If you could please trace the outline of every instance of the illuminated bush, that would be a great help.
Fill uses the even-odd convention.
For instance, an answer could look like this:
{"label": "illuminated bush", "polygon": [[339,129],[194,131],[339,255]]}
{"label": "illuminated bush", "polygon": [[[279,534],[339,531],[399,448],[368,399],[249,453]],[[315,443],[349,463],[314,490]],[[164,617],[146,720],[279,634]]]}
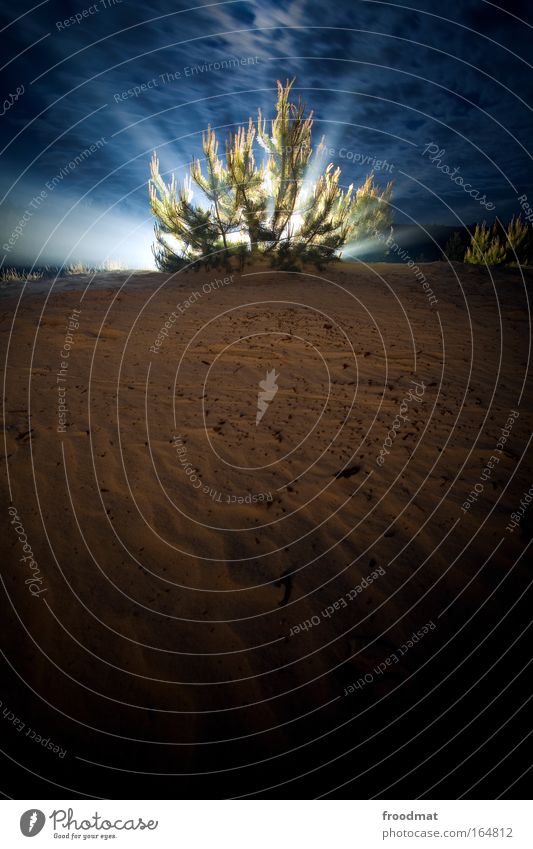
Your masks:
{"label": "illuminated bush", "polygon": [[470,245],[465,254],[465,262],[472,264],[485,264],[489,265],[508,264],[530,264],[532,256],[532,242],[530,228],[517,217],[513,217],[506,228],[497,221],[489,228],[484,222],[476,227]]}
{"label": "illuminated bush", "polygon": [[[158,158],[153,155],[149,188],[151,210],[156,218],[154,254],[158,268],[164,271],[174,271],[189,263],[217,264],[235,254],[257,254],[270,256],[273,265],[290,267],[302,261],[326,262],[336,258],[344,245],[391,229],[392,215],[390,204],[392,184],[381,190],[374,183],[373,175],[369,175],[362,186],[354,191],[352,184],[345,191],[339,186],[340,170],[330,163],[323,171],[319,163],[326,147],[323,138],[313,154],[312,141],[313,115],[305,115],[305,106],[300,98],[296,105],[288,100],[294,80],[283,85],[279,81],[276,114],[267,133],[267,123],[259,111],[256,125],[252,119],[226,140],[224,160],[219,155],[216,133],[209,126],[202,139],[205,164],[194,158],[186,180],[180,186],[173,175],[169,184],[160,175]],[[257,162],[253,147],[256,138],[264,153],[261,163]],[[200,189],[203,202],[194,203],[193,185]]]}

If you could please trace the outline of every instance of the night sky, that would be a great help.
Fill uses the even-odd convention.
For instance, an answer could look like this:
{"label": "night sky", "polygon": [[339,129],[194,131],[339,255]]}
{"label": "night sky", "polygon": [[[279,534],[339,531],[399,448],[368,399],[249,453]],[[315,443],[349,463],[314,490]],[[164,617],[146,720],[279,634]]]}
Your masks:
{"label": "night sky", "polygon": [[[272,117],[276,79],[296,78],[295,89],[315,111],[315,140],[325,133],[332,160],[342,167],[342,185],[363,180],[374,160],[377,182],[393,180],[397,222],[458,224],[509,216],[519,210],[518,195],[533,196],[530,162],[531,120],[528,106],[533,12],[526,2],[505,2],[505,11],[483,0],[461,0],[449,4],[412,0],[414,5],[363,0],[327,4],[309,0],[278,2],[238,0],[200,5],[160,0],[147,4],[133,0],[62,3],[46,0],[33,8],[26,1],[4,5],[1,21],[3,39],[1,213],[3,245],[25,215],[14,243],[1,252],[5,265],[118,260],[130,267],[154,267],[150,249],[152,229],[146,186],[151,151],[158,151],[162,170],[182,176],[206,126],[233,129],[260,108]],[[438,163],[462,175],[479,197],[471,198]],[[434,163],[424,149],[442,151]],[[145,87],[140,93],[128,93],[134,86]],[[76,166],[68,165],[78,156],[83,160]],[[81,21],[67,19],[80,13]]]}

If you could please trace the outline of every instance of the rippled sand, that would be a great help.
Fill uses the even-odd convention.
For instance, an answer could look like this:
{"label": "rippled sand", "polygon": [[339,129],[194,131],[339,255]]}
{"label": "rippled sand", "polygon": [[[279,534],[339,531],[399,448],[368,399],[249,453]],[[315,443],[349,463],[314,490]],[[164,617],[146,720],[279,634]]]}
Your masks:
{"label": "rippled sand", "polygon": [[[320,273],[206,271],[169,278],[163,274],[105,275],[49,286],[2,292],[0,329],[6,366],[3,578],[8,600],[3,639],[6,705],[27,724],[68,751],[62,759],[13,730],[5,748],[16,761],[78,794],[146,798],[149,779],[155,796],[320,795],[353,778],[344,793],[365,798],[390,786],[392,798],[413,797],[439,780],[433,797],[457,796],[483,774],[476,758],[447,779],[444,775],[498,724],[498,704],[457,738],[425,768],[416,766],[474,718],[508,680],[522,656],[519,642],[486,679],[481,676],[509,647],[527,620],[525,600],[517,601],[531,578],[522,555],[531,538],[533,508],[512,532],[505,528],[532,481],[526,450],[531,432],[531,392],[526,380],[530,337],[526,295],[533,277],[514,268],[493,273],[457,264],[420,264],[426,286],[405,265],[339,265]],[[58,792],[51,785],[13,766],[34,793]],[[501,775],[497,770],[476,789],[489,798]],[[503,757],[512,743],[502,734],[493,744]],[[430,622],[435,625],[408,645],[407,640]],[[461,720],[450,706],[461,696]],[[411,740],[435,719],[433,731]]]}

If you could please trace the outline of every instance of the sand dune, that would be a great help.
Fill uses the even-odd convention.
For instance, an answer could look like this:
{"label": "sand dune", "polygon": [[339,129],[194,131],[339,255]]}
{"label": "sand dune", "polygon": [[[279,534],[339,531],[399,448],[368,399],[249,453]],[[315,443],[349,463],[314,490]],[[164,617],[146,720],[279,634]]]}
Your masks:
{"label": "sand dune", "polygon": [[[78,794],[113,795],[117,774],[128,795],[146,797],[146,772],[207,775],[172,779],[171,796],[326,793],[346,778],[371,771],[350,789],[364,798],[398,780],[393,796],[412,796],[429,782],[422,769],[402,778],[421,758],[415,746],[396,756],[393,750],[456,700],[507,647],[523,620],[522,601],[477,654],[441,684],[514,605],[530,578],[521,555],[531,538],[531,513],[512,534],[505,529],[532,477],[523,455],[531,433],[530,390],[526,382],[530,338],[526,294],[533,279],[514,268],[491,275],[477,268],[436,263],[419,266],[438,302],[429,304],[426,287],[404,265],[338,265],[325,272],[289,273],[247,268],[243,274],[209,271],[169,277],[159,274],[101,275],[47,291],[28,286],[21,300],[3,290],[0,330],[6,366],[4,424],[8,475],[5,481],[4,579],[7,596],[6,703],[69,750],[65,760],[25,750],[21,762]],[[33,597],[8,504],[15,507],[42,577]],[[463,704],[466,718],[475,717],[496,687],[491,676]],[[277,387],[257,425],[259,383],[274,369]],[[424,744],[428,754],[456,730],[453,710]],[[436,625],[392,663],[386,660],[429,621]],[[458,764],[465,741],[458,738],[436,762]],[[459,795],[450,778],[436,789],[436,796]],[[463,791],[476,774],[477,760],[462,773]],[[374,679],[350,695],[344,690],[366,675]],[[521,656],[518,647],[506,661],[509,676]],[[156,795],[165,795],[165,779],[153,778]],[[495,451],[511,415],[511,428],[499,453]],[[421,722],[417,703],[431,688]],[[323,764],[359,744],[332,768]],[[359,592],[353,590],[373,572],[378,576]],[[390,759],[378,771],[371,768],[383,756]],[[11,734],[8,751],[21,743]],[[498,459],[481,479],[491,456]],[[263,789],[290,780],[278,791]],[[490,795],[490,777],[480,793]]]}

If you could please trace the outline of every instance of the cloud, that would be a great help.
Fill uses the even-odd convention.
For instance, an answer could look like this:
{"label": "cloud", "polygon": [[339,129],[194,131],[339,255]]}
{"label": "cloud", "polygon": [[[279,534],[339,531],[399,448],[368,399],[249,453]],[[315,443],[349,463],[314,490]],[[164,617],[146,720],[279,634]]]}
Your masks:
{"label": "cloud", "polygon": [[[317,137],[325,133],[332,148],[346,147],[395,164],[396,195],[408,214],[450,221],[447,209],[400,175],[401,170],[418,177],[452,205],[458,201],[452,187],[420,157],[420,146],[431,140],[443,145],[451,162],[494,193],[503,209],[514,201],[508,182],[492,163],[496,161],[514,185],[527,192],[528,157],[513,137],[526,146],[531,132],[529,114],[518,98],[525,97],[526,77],[520,55],[528,55],[528,31],[511,16],[491,5],[468,1],[440,12],[430,0],[421,0],[421,10],[407,10],[378,2],[341,0],[329,8],[317,0],[277,3],[272,0],[242,1],[191,9],[185,4],[157,0],[149,6],[137,0],[111,6],[64,30],[57,30],[58,7],[44,5],[10,28],[10,58],[46,33],[49,37],[8,66],[6,94],[22,82],[27,91],[8,115],[10,134],[21,133],[4,155],[2,193],[8,192],[8,204],[1,212],[3,229],[10,231],[18,213],[26,207],[29,188],[41,185],[76,154],[102,136],[107,140],[103,150],[70,176],[65,188],[71,201],[88,193],[91,203],[104,210],[118,201],[126,220],[142,221],[148,216],[146,185],[151,150],[158,150],[163,169],[182,173],[198,148],[201,132],[207,124],[236,126],[261,106],[267,116],[273,113],[276,78],[297,77],[296,87],[315,111]],[[343,183],[364,178],[364,169],[355,162],[342,161]],[[223,66],[228,58],[258,57],[253,63]],[[509,13],[527,15],[524,3],[506,4]],[[136,96],[121,97],[136,86],[142,89]],[[63,188],[53,201],[63,205]],[[71,6],[63,5],[65,18],[72,14]],[[478,211],[474,203],[468,215],[474,219]],[[24,180],[9,188],[24,170]],[[30,80],[45,72],[33,86]]]}

